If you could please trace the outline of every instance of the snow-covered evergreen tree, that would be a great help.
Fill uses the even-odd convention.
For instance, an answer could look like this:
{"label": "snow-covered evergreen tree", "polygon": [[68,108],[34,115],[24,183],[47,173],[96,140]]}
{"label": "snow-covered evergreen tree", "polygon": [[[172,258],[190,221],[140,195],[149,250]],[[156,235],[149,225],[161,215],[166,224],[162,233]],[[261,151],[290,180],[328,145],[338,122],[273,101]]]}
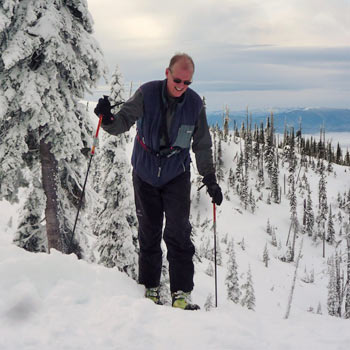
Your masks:
{"label": "snow-covered evergreen tree", "polygon": [[265,135],[264,159],[265,161],[267,171],[269,179],[271,180],[273,172],[275,160],[275,149],[273,143],[273,134],[274,136],[273,128],[270,124],[269,120],[268,118],[267,129]]}
{"label": "snow-covered evergreen tree", "polygon": [[290,181],[289,196],[290,212],[291,226],[297,233],[299,225],[297,215],[297,200],[295,188],[295,183],[294,176],[293,176]]}
{"label": "snow-covered evergreen tree", "polygon": [[327,306],[328,310],[328,314],[332,316],[338,316],[338,311],[340,303],[338,291],[337,293],[337,286],[336,267],[334,261],[333,261],[330,267],[329,275],[328,292]]}
{"label": "snow-covered evergreen tree", "polygon": [[232,238],[230,245],[229,258],[227,265],[227,273],[225,279],[225,284],[227,288],[227,297],[228,299],[234,301],[232,302],[238,303],[240,299],[241,293],[241,291],[239,285],[238,268],[236,260],[234,245],[234,242]]}
{"label": "snow-covered evergreen tree", "polygon": [[250,189],[249,198],[249,203],[251,210],[251,211],[254,215],[256,208],[256,200],[252,189]]}
{"label": "snow-covered evergreen tree", "polygon": [[235,178],[234,173],[231,167],[229,171],[228,182],[229,188],[234,189],[235,187]]}
{"label": "snow-covered evergreen tree", "polygon": [[[104,134],[103,144],[99,153],[97,162],[103,175],[103,179],[101,179],[101,195],[106,200],[98,214],[95,233],[98,237],[98,250],[100,253],[100,262],[108,267],[117,267],[120,271],[124,271],[131,277],[136,279],[137,262],[136,245],[137,240],[136,225],[136,218],[134,214],[134,205],[130,196],[132,189],[130,173],[130,163],[125,151],[126,143],[124,135],[117,136]],[[117,104],[123,100],[122,78],[117,66],[113,77],[111,88],[111,105]]]}
{"label": "snow-covered evergreen tree", "polygon": [[286,262],[290,262],[294,260],[294,253],[293,249],[292,244],[290,241],[288,244],[287,250],[285,256],[285,260]]}
{"label": "snow-covered evergreen tree", "polygon": [[[39,219],[46,218],[47,249],[53,248],[67,252],[83,181],[85,176],[88,150],[92,142],[93,128],[84,108],[79,102],[88,87],[94,85],[102,73],[102,56],[97,44],[92,37],[92,20],[85,0],[65,1],[44,0],[28,1],[7,0],[0,3],[1,20],[0,29],[0,131],[1,138],[0,149],[0,198],[4,198],[12,202],[17,200],[19,188],[31,184],[39,185],[46,195],[45,213],[35,214],[36,220],[31,222],[34,234]],[[74,250],[80,256],[85,254],[88,245],[86,237],[90,230],[86,223],[80,223],[75,231]],[[21,231],[21,227],[16,237],[18,244],[23,245]],[[88,212],[90,199],[84,198],[84,209]],[[39,183],[34,183],[33,178],[41,179]],[[24,211],[30,212],[31,208],[27,206]],[[27,199],[26,205],[31,205]]]}
{"label": "snow-covered evergreen tree", "polygon": [[272,170],[271,177],[271,196],[273,200],[274,203],[279,203],[280,199],[279,196],[280,198],[279,189],[280,191],[279,184],[279,171],[277,162],[275,162]]}
{"label": "snow-covered evergreen tree", "polygon": [[333,244],[335,241],[335,232],[333,220],[332,213],[332,209],[330,205],[329,210],[328,222],[327,231],[327,242],[331,244]]}
{"label": "snow-covered evergreen tree", "polygon": [[316,220],[318,225],[318,236],[322,239],[323,245],[323,257],[325,257],[325,248],[326,234],[326,230],[325,223],[327,219],[327,215],[328,209],[327,199],[326,180],[325,169],[323,161],[320,162],[319,170],[320,174],[319,187],[319,208],[317,218]]}
{"label": "snow-covered evergreen tree", "polygon": [[315,219],[314,217],[313,206],[313,202],[312,202],[310,186],[308,186],[307,190],[308,192],[306,206],[304,216],[305,214],[305,231],[310,237],[313,236],[313,231]]}
{"label": "snow-covered evergreen tree", "polygon": [[229,133],[229,119],[230,121],[229,114],[229,109],[227,105],[225,107],[224,119],[223,132],[223,137],[225,142],[227,142]]}
{"label": "snow-covered evergreen tree", "polygon": [[266,233],[269,235],[271,235],[272,229],[270,222],[270,220],[268,217],[267,222],[266,229]]}
{"label": "snow-covered evergreen tree", "polygon": [[224,164],[223,163],[222,144],[221,138],[219,138],[218,143],[217,153],[216,162],[216,174],[217,180],[219,183],[223,181],[224,177],[224,172],[223,168]]}
{"label": "snow-covered evergreen tree", "polygon": [[[30,190],[26,200],[20,213],[18,228],[14,238],[15,244],[31,252],[46,252],[47,240],[46,234],[43,225],[40,223],[44,220],[43,216],[45,203],[44,193],[39,184],[31,184],[29,188]],[[33,179],[33,182],[40,180]]]}
{"label": "snow-covered evergreen tree", "polygon": [[271,244],[275,247],[277,247],[277,244],[276,231],[274,227],[272,227],[271,236]]}
{"label": "snow-covered evergreen tree", "polygon": [[113,108],[114,107],[115,108],[114,112],[117,112],[120,106],[123,102],[125,93],[123,85],[123,80],[122,75],[119,69],[119,66],[117,65],[113,74],[112,77],[110,84],[111,88],[110,91],[109,100]]}
{"label": "snow-covered evergreen tree", "polygon": [[318,222],[324,225],[325,222],[327,218],[328,205],[327,200],[327,193],[326,184],[327,184],[324,165],[322,161],[319,168],[320,175],[319,186],[319,211]]}
{"label": "snow-covered evergreen tree", "polygon": [[252,277],[251,269],[250,265],[249,265],[246,277],[246,281],[242,286],[243,292],[243,296],[241,302],[242,306],[246,306],[248,309],[253,310],[255,309],[255,294]]}
{"label": "snow-covered evergreen tree", "polygon": [[240,197],[241,203],[245,210],[247,210],[249,203],[249,186],[248,182],[249,178],[248,175],[248,171],[246,171],[246,172],[242,179],[241,184],[240,193]]}
{"label": "snow-covered evergreen tree", "polygon": [[269,259],[270,261],[269,253],[267,247],[267,243],[264,248],[263,255],[263,261],[265,265],[265,267],[268,267]]}

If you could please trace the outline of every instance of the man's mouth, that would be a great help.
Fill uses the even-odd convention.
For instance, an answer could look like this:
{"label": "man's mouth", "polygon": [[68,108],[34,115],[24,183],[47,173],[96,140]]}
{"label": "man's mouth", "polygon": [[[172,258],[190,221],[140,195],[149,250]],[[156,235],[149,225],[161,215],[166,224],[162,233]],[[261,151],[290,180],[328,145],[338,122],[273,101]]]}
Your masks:
{"label": "man's mouth", "polygon": [[179,92],[183,90],[183,88],[179,88],[175,86],[175,90],[179,91]]}

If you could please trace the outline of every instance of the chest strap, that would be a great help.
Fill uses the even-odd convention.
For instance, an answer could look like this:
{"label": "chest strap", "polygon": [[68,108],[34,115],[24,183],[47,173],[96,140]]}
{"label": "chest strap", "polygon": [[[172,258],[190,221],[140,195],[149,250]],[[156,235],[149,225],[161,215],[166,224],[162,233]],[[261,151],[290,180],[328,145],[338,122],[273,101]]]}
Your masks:
{"label": "chest strap", "polygon": [[137,132],[136,137],[136,138],[139,143],[144,150],[148,152],[157,157],[164,157],[169,158],[174,155],[180,153],[183,149],[179,147],[175,146],[175,147],[170,146],[170,147],[162,149],[160,152],[157,152],[149,148],[143,141],[139,134]]}

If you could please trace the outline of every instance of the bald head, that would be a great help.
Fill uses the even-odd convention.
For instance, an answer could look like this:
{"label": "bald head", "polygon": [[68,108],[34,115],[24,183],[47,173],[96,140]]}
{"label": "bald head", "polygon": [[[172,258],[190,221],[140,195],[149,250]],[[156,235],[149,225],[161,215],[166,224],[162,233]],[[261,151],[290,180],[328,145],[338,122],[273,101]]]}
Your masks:
{"label": "bald head", "polygon": [[167,89],[169,96],[176,98],[181,97],[185,92],[188,88],[192,81],[194,70],[194,64],[192,58],[188,55],[184,53],[180,53],[182,54],[177,54],[171,58],[168,69],[166,67]]}
{"label": "bald head", "polygon": [[174,66],[176,64],[182,68],[188,70],[192,70],[192,73],[194,73],[195,67],[193,60],[188,54],[184,53],[176,53],[171,59],[169,64],[169,68],[172,69]]}

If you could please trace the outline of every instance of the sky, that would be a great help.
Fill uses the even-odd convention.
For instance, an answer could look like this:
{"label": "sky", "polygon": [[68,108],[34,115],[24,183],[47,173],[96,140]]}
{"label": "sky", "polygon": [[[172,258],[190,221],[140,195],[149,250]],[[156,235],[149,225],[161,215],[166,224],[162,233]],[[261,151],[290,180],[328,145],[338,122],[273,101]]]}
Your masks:
{"label": "sky", "polygon": [[273,0],[179,0],[175,2],[166,0],[144,1],[88,0],[88,6],[94,21],[94,36],[99,43],[111,74],[118,65],[126,83],[133,81],[134,88],[147,81],[165,78],[165,70],[172,55],[177,52],[186,52],[192,56],[196,65],[192,88],[206,98],[208,110],[221,110],[227,105],[233,111],[247,108],[323,107],[350,108],[350,0],[291,0],[287,1]]}

